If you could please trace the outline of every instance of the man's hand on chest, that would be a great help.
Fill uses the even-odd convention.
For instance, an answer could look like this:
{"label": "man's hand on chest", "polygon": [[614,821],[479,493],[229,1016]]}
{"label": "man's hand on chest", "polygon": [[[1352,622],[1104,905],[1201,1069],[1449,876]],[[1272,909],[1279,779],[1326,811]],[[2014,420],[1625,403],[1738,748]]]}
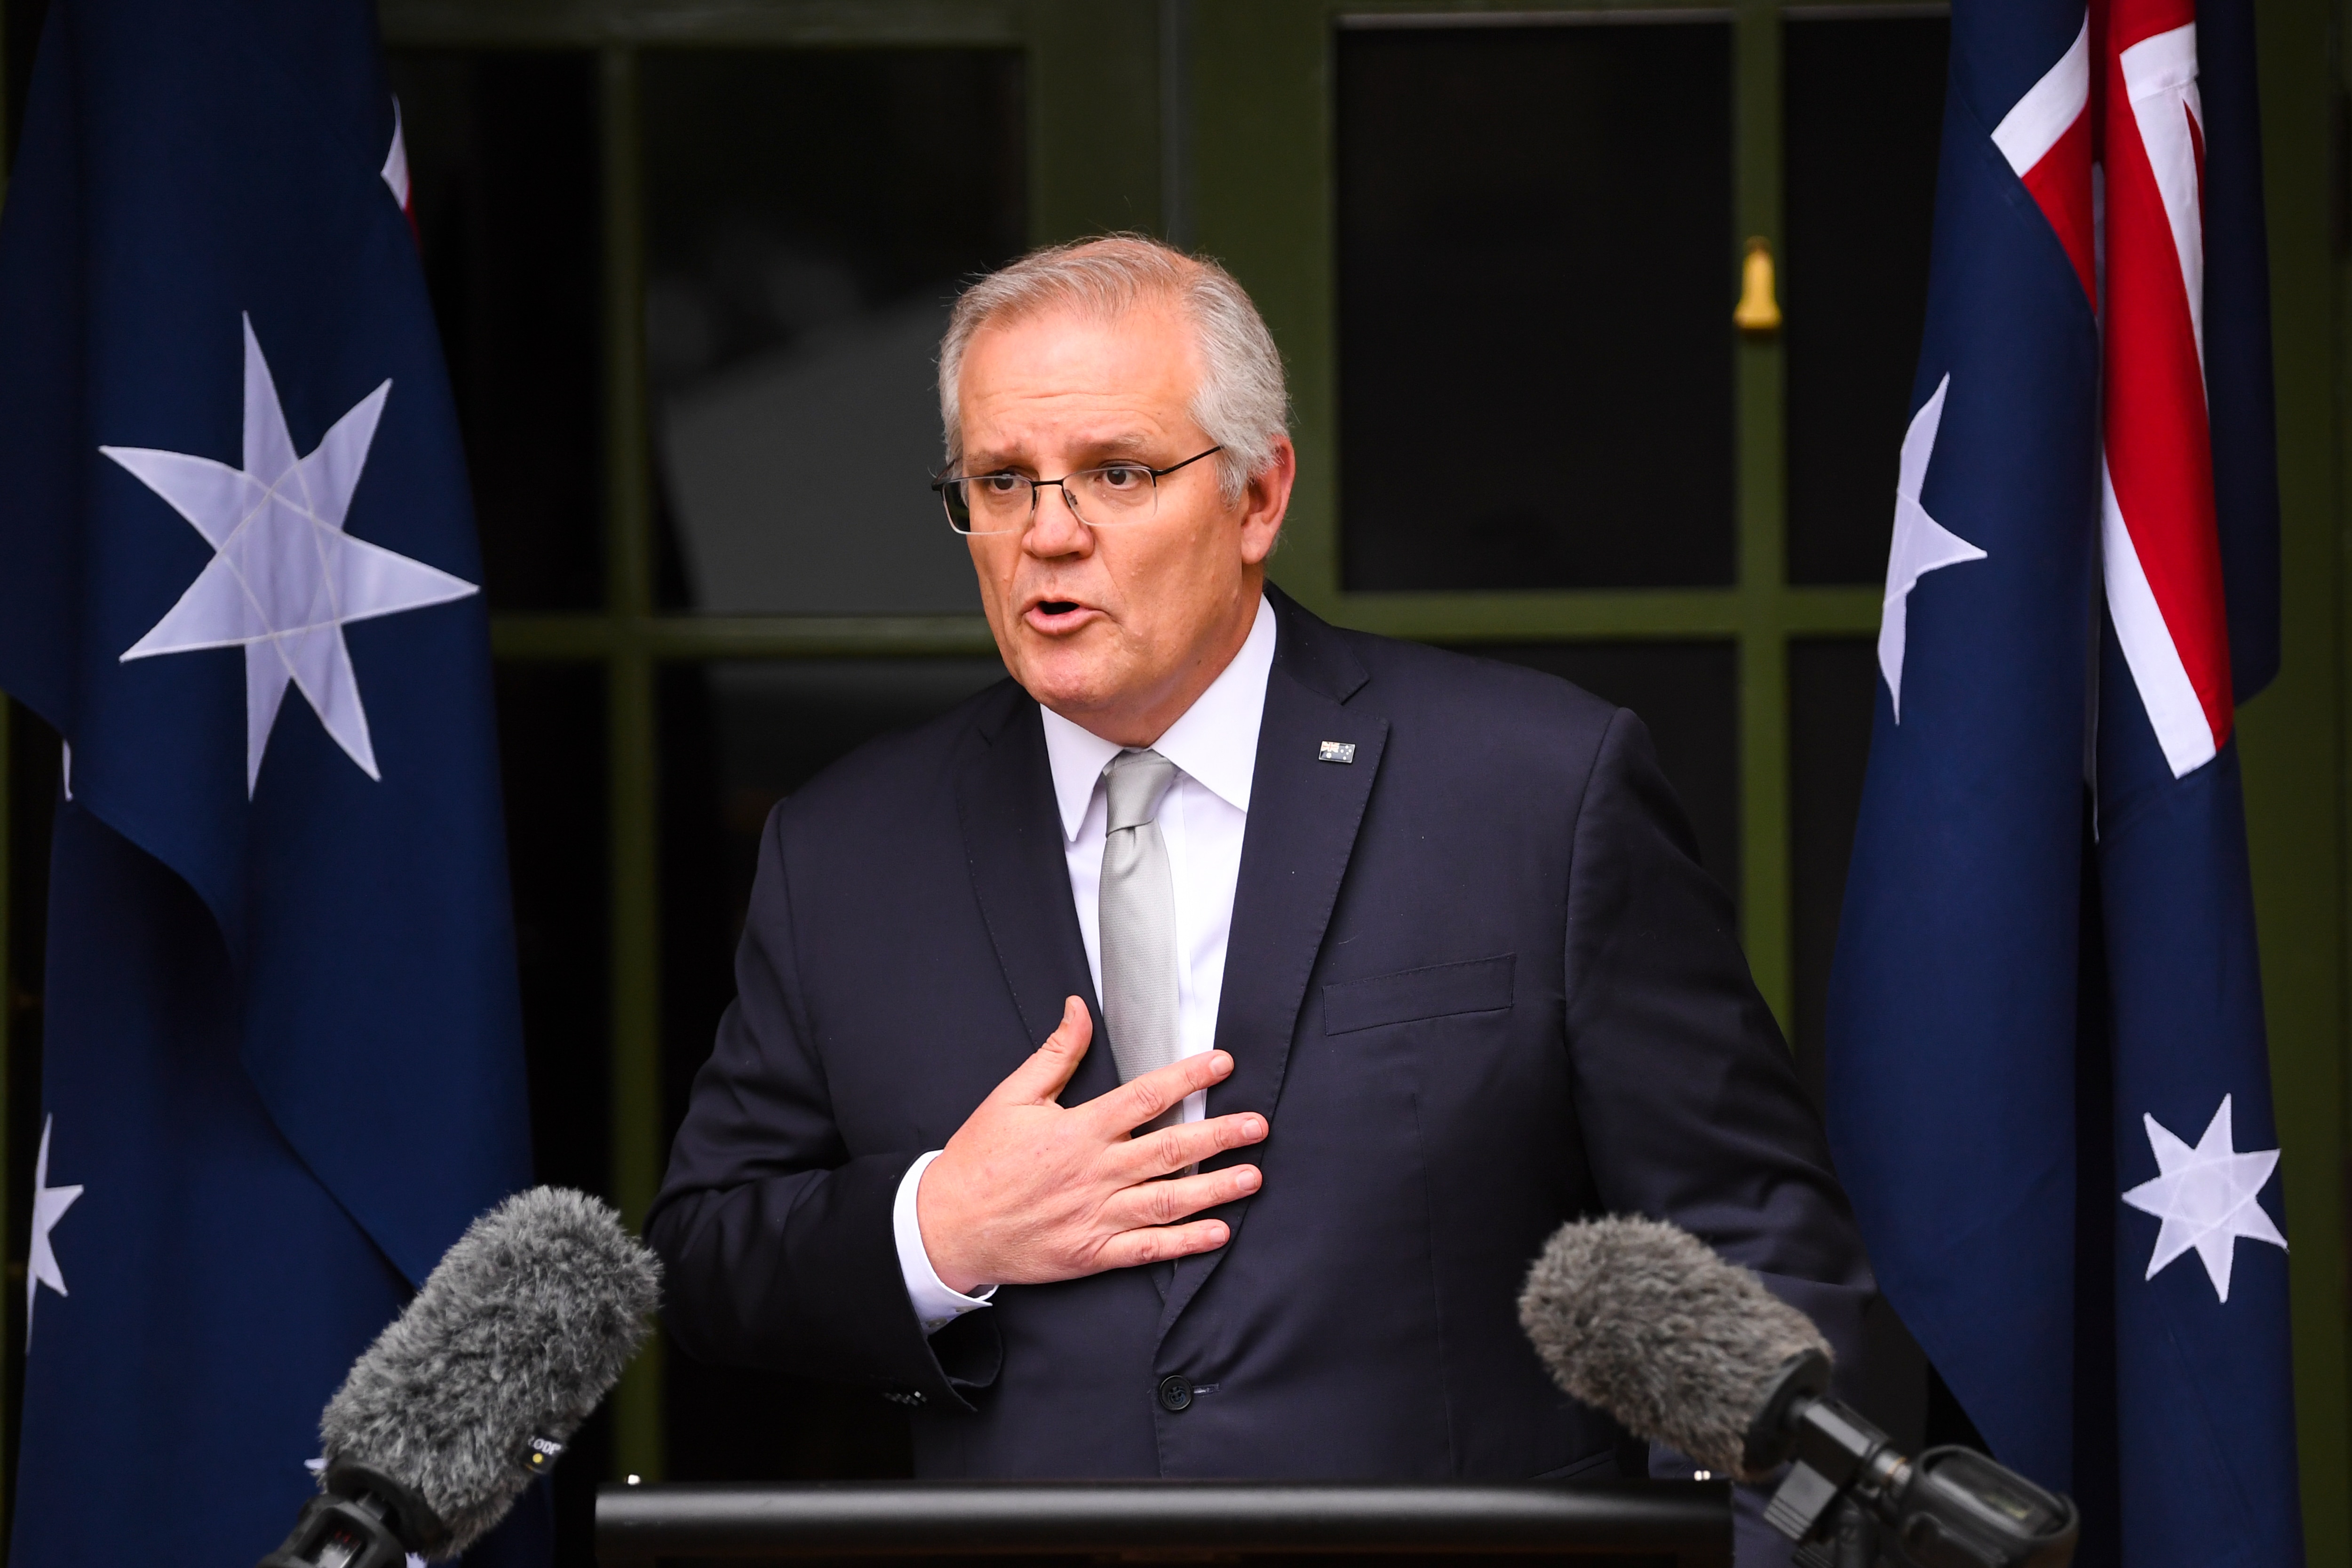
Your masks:
{"label": "man's hand on chest", "polygon": [[921,1176],[916,1208],[924,1248],[941,1282],[966,1294],[989,1285],[1043,1283],[1214,1250],[1229,1239],[1223,1221],[1185,1217],[1247,1195],[1258,1188],[1262,1173],[1254,1164],[1162,1180],[1221,1152],[1257,1142],[1268,1132],[1265,1119],[1253,1112],[1224,1116],[1129,1135],[1192,1092],[1204,1090],[1231,1073],[1234,1059],[1222,1050],[1195,1055],[1139,1077],[1085,1105],[1065,1109],[1056,1101],[1092,1041],[1092,1019],[1081,1000],[1072,996],[1055,1034],[981,1104]]}

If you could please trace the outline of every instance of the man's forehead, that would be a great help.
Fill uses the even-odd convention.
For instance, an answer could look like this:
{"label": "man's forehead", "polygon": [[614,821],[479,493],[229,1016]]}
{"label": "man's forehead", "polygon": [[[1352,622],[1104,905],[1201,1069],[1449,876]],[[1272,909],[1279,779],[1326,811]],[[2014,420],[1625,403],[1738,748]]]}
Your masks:
{"label": "man's forehead", "polygon": [[1142,305],[1109,317],[1072,310],[1053,310],[982,329],[963,363],[961,405],[967,454],[972,459],[1013,458],[1043,445],[1112,456],[1151,453],[1181,429],[1189,429],[1193,375],[1188,342],[1172,353],[1171,330],[1188,339],[1172,312]]}
{"label": "man's forehead", "polygon": [[970,341],[961,366],[961,394],[966,400],[987,400],[996,396],[1150,399],[1155,401],[1192,383],[1194,354],[1192,336],[1180,314],[1170,306],[1143,301],[1112,315],[1070,308],[1049,309],[983,326]]}
{"label": "man's forehead", "polygon": [[967,456],[977,462],[1020,458],[1045,446],[1105,457],[1148,456],[1165,444],[1170,433],[1163,421],[1137,418],[1098,424],[1041,420],[978,421]]}

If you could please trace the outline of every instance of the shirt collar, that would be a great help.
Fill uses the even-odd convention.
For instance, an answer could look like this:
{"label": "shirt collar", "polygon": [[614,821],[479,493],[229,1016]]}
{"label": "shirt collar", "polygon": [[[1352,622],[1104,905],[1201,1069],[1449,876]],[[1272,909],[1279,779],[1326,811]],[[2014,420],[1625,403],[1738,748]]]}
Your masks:
{"label": "shirt collar", "polygon": [[[1253,626],[1241,649],[1200,697],[1155,742],[1152,747],[1186,774],[1236,809],[1247,812],[1267,682],[1276,644],[1276,620],[1270,603],[1262,595]],[[1050,710],[1040,707],[1056,799],[1067,841],[1076,842],[1099,775],[1111,758],[1124,749]]]}

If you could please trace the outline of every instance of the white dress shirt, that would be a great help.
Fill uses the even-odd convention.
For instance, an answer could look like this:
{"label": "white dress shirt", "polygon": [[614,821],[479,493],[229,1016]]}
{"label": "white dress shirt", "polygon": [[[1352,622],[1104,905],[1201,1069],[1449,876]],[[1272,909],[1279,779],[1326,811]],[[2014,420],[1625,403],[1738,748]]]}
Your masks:
{"label": "white dress shirt", "polygon": [[[1156,816],[1168,853],[1175,904],[1179,1057],[1199,1054],[1213,1048],[1265,696],[1276,641],[1272,606],[1262,596],[1251,632],[1231,663],[1151,747],[1179,769]],[[1101,994],[1098,888],[1108,816],[1102,770],[1123,749],[1047,709],[1041,712],[1065,842],[1066,864],[1096,996]],[[928,1332],[989,1301],[993,1285],[969,1296],[950,1289],[940,1279],[922,1245],[915,1194],[937,1151],[919,1158],[900,1182],[892,1217],[898,1253],[909,1297]],[[1198,1120],[1204,1112],[1205,1091],[1183,1101],[1182,1120]]]}

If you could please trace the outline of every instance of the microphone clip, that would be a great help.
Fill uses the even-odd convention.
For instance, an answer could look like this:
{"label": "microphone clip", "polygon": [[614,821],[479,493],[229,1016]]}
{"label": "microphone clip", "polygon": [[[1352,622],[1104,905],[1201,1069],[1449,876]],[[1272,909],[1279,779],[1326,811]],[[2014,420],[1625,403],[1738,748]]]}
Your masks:
{"label": "microphone clip", "polygon": [[330,1466],[321,1479],[321,1493],[308,1501],[286,1542],[259,1563],[258,1568],[404,1568],[410,1553],[432,1558],[446,1550],[451,1536],[440,1519],[415,1491],[390,1477],[364,1466],[339,1463]]}
{"label": "microphone clip", "polygon": [[1741,1465],[1748,1477],[1761,1476],[1784,1462],[1790,1467],[1766,1507],[1766,1522],[1799,1545],[1796,1561],[1805,1568],[1875,1568],[1883,1563],[1908,1568],[2067,1568],[2079,1535],[2079,1515],[2070,1499],[2046,1490],[1972,1449],[1943,1446],[1906,1459],[1885,1434],[1848,1406],[1828,1398],[1830,1363],[1817,1351],[1807,1351],[1786,1361],[1764,1391],[1763,1405],[1746,1436]]}

